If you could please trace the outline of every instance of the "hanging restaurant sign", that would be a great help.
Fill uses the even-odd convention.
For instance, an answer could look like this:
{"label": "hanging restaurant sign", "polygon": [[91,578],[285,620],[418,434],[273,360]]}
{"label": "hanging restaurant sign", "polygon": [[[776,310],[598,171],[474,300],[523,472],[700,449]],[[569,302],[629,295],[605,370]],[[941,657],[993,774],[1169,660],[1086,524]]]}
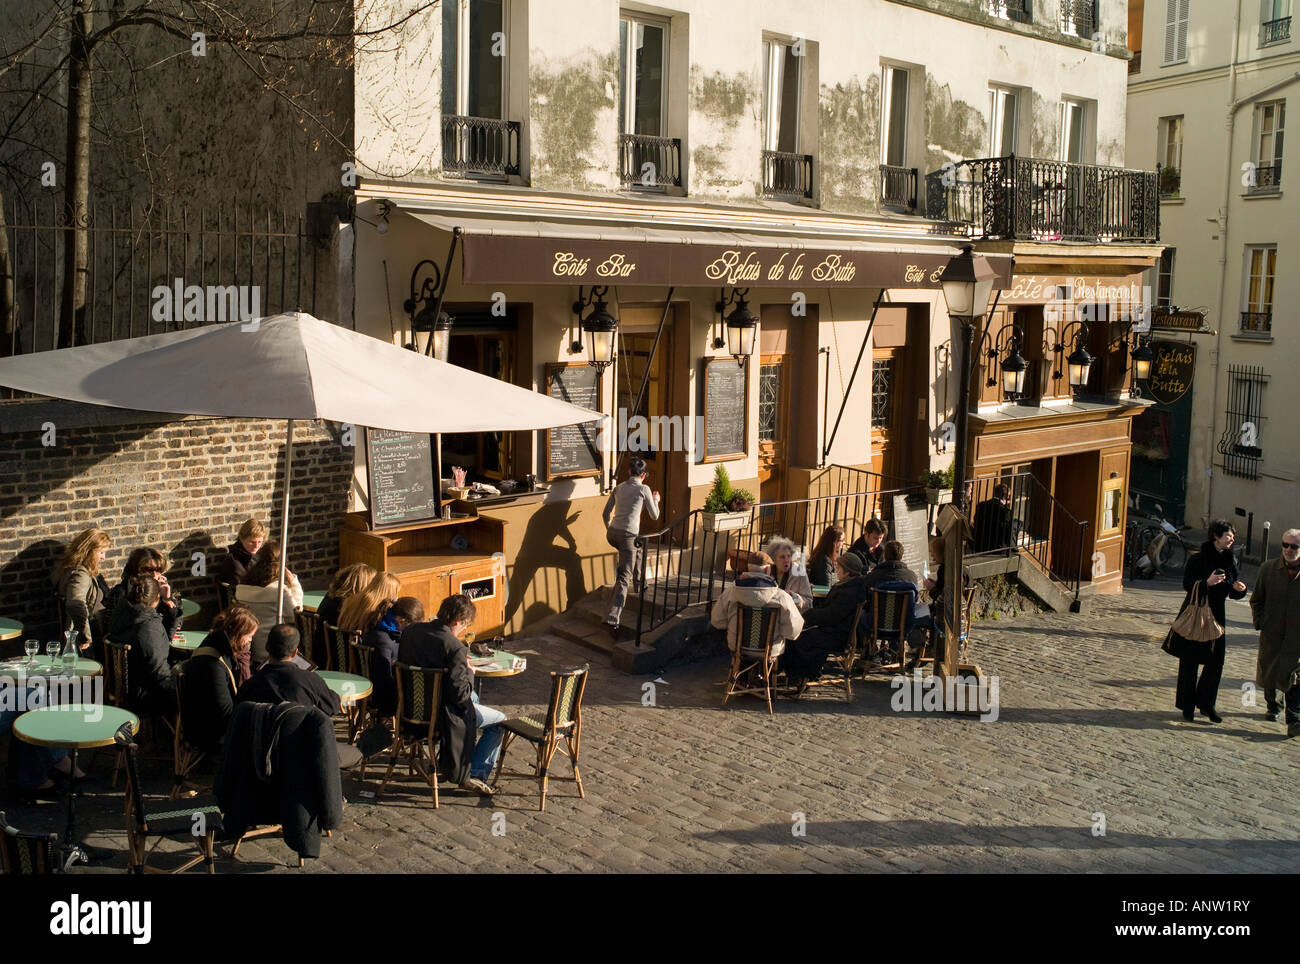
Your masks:
{"label": "hanging restaurant sign", "polygon": [[[467,233],[462,239],[465,284],[637,284],[718,287],[724,286],[866,288],[887,287],[940,288],[939,277],[954,252],[944,249],[917,253],[850,249],[680,243],[628,240],[567,239]],[[1006,256],[988,256],[1000,284],[1010,284],[1012,259]]]}
{"label": "hanging restaurant sign", "polygon": [[1149,396],[1161,404],[1172,405],[1184,396],[1191,388],[1194,374],[1196,349],[1194,344],[1168,341],[1156,341],[1151,343],[1153,357],[1148,385]]}

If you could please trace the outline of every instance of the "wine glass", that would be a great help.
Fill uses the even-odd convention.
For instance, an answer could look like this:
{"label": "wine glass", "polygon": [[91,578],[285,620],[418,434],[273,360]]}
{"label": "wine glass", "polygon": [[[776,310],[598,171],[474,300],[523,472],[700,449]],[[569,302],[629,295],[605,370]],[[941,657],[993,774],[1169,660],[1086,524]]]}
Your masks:
{"label": "wine glass", "polygon": [[504,649],[505,641],[505,637],[501,635],[495,635],[492,640],[491,646],[494,655],[498,652]]}
{"label": "wine glass", "polygon": [[24,643],[24,649],[26,654],[28,667],[35,665],[35,659],[40,649],[40,642],[36,639],[27,639]]}
{"label": "wine glass", "polygon": [[61,645],[58,641],[47,641],[45,648],[45,652],[52,670],[60,653]]}

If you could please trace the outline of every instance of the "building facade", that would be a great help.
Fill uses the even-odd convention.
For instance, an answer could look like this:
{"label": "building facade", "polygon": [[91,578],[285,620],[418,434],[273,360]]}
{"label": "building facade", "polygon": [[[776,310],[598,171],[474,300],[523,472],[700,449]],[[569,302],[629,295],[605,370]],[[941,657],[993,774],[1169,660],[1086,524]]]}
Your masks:
{"label": "building facade", "polygon": [[1290,527],[1300,447],[1284,421],[1297,392],[1284,361],[1294,352],[1287,261],[1300,239],[1283,173],[1287,102],[1300,92],[1300,52],[1292,38],[1289,0],[1247,0],[1223,2],[1131,2],[1130,42],[1138,69],[1130,71],[1128,139],[1131,159],[1140,164],[1161,163],[1162,264],[1147,280],[1167,307],[1164,341],[1178,346],[1172,400],[1153,409],[1148,444],[1153,464],[1141,501],[1173,501],[1175,514],[1193,525],[1224,517],[1236,523],[1240,540],[1250,527],[1256,547],[1263,522]]}

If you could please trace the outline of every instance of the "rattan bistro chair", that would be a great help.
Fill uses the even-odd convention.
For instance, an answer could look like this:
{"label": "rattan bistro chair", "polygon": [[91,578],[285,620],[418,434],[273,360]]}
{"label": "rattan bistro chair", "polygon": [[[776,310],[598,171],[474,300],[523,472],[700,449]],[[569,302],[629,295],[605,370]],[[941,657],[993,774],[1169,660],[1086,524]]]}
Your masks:
{"label": "rattan bistro chair", "polygon": [[771,693],[771,681],[779,655],[773,655],[772,650],[779,641],[775,636],[782,611],[778,606],[753,607],[741,606],[738,612],[739,624],[737,646],[732,653],[729,673],[724,692],[723,705],[734,694],[756,694],[766,699],[770,715],[774,714]]}
{"label": "rattan bistro chair", "polygon": [[[129,722],[117,731],[115,741],[125,761],[126,775],[125,816],[129,854],[129,871],[136,873],[180,873],[200,863],[205,863],[209,875],[214,873],[214,837],[223,829],[221,813],[215,795],[198,796],[183,802],[171,801],[171,809],[150,810],[146,808],[141,791],[136,747]],[[146,867],[148,858],[162,841],[169,838],[190,841],[196,844],[200,853],[172,872]],[[148,839],[152,837],[157,838],[151,847]]]}
{"label": "rattan bistro chair", "polygon": [[914,591],[871,588],[871,612],[866,639],[868,655],[878,658],[887,645],[896,647],[898,659],[888,662],[881,662],[871,668],[879,671],[902,671],[906,663],[906,630],[912,615],[916,595]]}
{"label": "rattan bistro chair", "polygon": [[6,875],[29,875],[58,873],[62,870],[58,856],[58,845],[59,837],[57,833],[42,834],[20,830],[9,825],[4,812],[0,810],[0,869]]}
{"label": "rattan bistro chair", "polygon": [[177,703],[177,714],[174,726],[173,754],[174,776],[171,797],[177,798],[186,786],[197,786],[190,776],[206,754],[202,749],[190,743],[185,739],[183,727],[184,711],[183,707],[186,661],[173,665]]}
{"label": "rattan bistro chair", "polygon": [[347,630],[325,623],[324,625],[326,638],[325,669],[329,671],[351,673],[356,672],[353,668],[353,645],[361,639],[360,632]]}
{"label": "rattan bistro chair", "polygon": [[375,798],[382,796],[392,776],[394,769],[403,752],[407,758],[408,775],[419,775],[431,788],[433,807],[439,808],[438,783],[438,712],[441,700],[444,670],[412,666],[397,662],[395,668],[398,697],[394,744],[389,750],[391,757],[387,771]]}
{"label": "rattan bistro chair", "polygon": [[[535,778],[539,780],[540,797],[539,810],[544,811],[547,792],[550,766],[557,750],[564,753],[570,760],[573,776],[555,778],[575,781],[579,796],[585,798],[578,766],[581,732],[581,705],[590,665],[551,673],[551,694],[544,722],[528,717],[508,719],[501,724],[505,731],[493,785],[495,789],[503,775]],[[509,748],[516,737],[524,738],[536,748],[537,758],[534,774],[504,770],[504,761]]]}
{"label": "rattan bistro chair", "polygon": [[320,621],[316,613],[301,609],[296,609],[294,615],[295,623],[301,637],[300,650],[301,654],[309,661],[315,663],[319,662],[318,644]]}
{"label": "rattan bistro chair", "polygon": [[222,612],[227,609],[235,602],[235,586],[229,583],[218,581],[217,588],[219,600],[219,605]]}
{"label": "rattan bistro chair", "polygon": [[841,651],[829,653],[822,674],[815,680],[808,680],[796,695],[797,700],[807,688],[823,686],[840,686],[844,688],[846,703],[852,700],[852,675],[858,656],[862,634],[862,618],[865,610],[870,604],[869,600],[865,600],[856,607],[845,648]]}

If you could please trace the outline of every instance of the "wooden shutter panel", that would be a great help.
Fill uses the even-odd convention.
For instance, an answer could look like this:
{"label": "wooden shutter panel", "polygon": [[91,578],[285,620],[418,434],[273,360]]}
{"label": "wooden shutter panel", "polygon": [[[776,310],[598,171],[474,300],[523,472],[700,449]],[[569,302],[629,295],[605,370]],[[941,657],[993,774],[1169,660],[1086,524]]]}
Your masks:
{"label": "wooden shutter panel", "polygon": [[1179,0],[1166,0],[1166,19],[1164,39],[1164,63],[1170,63],[1176,60],[1176,44]]}
{"label": "wooden shutter panel", "polygon": [[1188,29],[1190,0],[1179,0],[1179,5],[1176,35],[1176,60],[1184,60],[1187,56],[1187,33]]}

